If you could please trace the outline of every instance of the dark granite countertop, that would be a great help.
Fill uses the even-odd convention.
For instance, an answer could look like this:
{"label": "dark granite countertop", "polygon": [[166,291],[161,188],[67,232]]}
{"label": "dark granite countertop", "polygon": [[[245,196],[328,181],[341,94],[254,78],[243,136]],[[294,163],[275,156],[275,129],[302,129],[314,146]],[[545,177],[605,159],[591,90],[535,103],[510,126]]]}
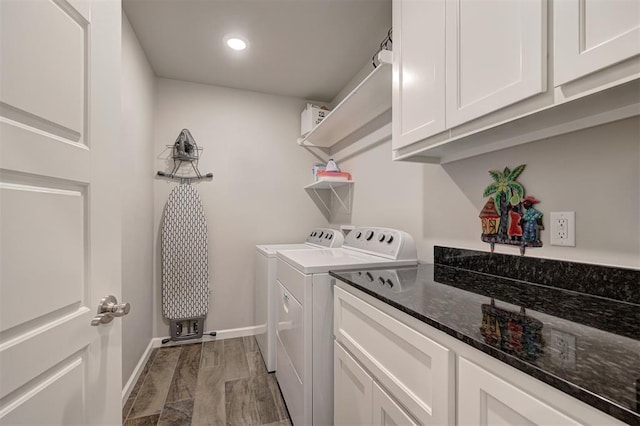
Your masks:
{"label": "dark granite countertop", "polygon": [[554,387],[629,424],[640,425],[640,305],[565,289],[437,264],[406,268],[329,272],[332,276]]}

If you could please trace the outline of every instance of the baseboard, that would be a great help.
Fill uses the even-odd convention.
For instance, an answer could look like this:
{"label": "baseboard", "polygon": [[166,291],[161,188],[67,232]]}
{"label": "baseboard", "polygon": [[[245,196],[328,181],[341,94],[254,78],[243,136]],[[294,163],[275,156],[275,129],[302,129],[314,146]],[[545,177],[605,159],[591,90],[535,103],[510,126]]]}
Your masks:
{"label": "baseboard", "polygon": [[152,352],[155,347],[152,339],[143,353],[138,363],[134,369],[129,379],[122,389],[122,405],[124,406],[129,397],[134,386],[141,374]]}
{"label": "baseboard", "polygon": [[222,330],[216,330],[216,336],[210,336],[209,333],[213,332],[213,330],[204,332],[202,338],[198,339],[191,339],[180,341],[170,341],[165,344],[162,344],[162,340],[170,338],[168,337],[170,336],[154,338],[152,341],[154,348],[161,347],[173,346],[218,340],[239,337],[255,335],[261,331],[261,326],[249,326],[251,327],[246,327]]}
{"label": "baseboard", "polygon": [[122,393],[122,404],[124,405],[128,399],[133,388],[144,368],[154,348],[189,344],[239,337],[257,335],[263,327],[259,326],[246,327],[222,330],[216,330],[216,336],[208,335],[214,330],[205,332],[202,338],[198,339],[193,339],[181,341],[171,341],[162,345],[162,340],[169,337],[162,337],[152,338],[150,342],[135,368],[129,379],[123,388]]}

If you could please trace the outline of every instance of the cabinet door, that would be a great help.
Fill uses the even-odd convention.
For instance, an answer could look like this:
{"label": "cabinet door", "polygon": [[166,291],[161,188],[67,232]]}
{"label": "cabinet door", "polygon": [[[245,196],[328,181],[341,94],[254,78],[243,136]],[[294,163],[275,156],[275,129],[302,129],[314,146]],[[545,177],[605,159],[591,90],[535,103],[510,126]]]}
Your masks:
{"label": "cabinet door", "polygon": [[458,364],[458,425],[467,425],[580,425],[576,421],[517,387],[464,358],[460,356]]}
{"label": "cabinet door", "polygon": [[334,342],[334,421],[335,425],[354,426],[359,425],[368,426],[372,424],[372,392],[373,380],[343,348],[336,342]]}
{"label": "cabinet door", "polygon": [[487,114],[542,92],[546,91],[546,0],[496,0],[488,1],[466,0],[446,0],[446,87],[447,91],[446,126],[450,128]]}
{"label": "cabinet door", "polygon": [[452,351],[345,290],[335,286],[334,291],[334,334],[337,341],[348,350],[359,363],[406,408],[410,414],[424,424],[453,424],[455,420],[454,400],[455,376],[455,365]]}
{"label": "cabinet door", "polygon": [[558,86],[640,54],[640,2],[633,0],[559,0],[554,2],[554,84]]}
{"label": "cabinet door", "polygon": [[393,44],[392,139],[393,149],[401,148],[445,130],[445,29],[444,25],[445,11],[445,0],[422,1],[418,0],[393,0]]}
{"label": "cabinet door", "polygon": [[419,424],[414,420],[374,381],[373,386],[373,426],[418,426]]}

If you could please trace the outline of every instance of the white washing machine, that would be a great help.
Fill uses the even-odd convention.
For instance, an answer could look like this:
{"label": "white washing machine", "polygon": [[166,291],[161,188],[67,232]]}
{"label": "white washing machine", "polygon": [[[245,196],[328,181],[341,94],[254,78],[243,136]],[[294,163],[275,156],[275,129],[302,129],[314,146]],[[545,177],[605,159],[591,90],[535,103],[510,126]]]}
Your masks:
{"label": "white washing machine", "polygon": [[341,232],[330,229],[321,228],[312,230],[304,243],[288,244],[256,245],[256,252],[254,287],[254,323],[259,326],[259,333],[255,336],[263,358],[268,371],[273,372],[276,368],[276,296],[277,292],[276,283],[276,251],[281,250],[295,249],[300,250],[317,249],[343,246],[344,238]]}
{"label": "white washing machine", "polygon": [[327,273],[331,271],[377,267],[397,267],[417,264],[417,254],[414,240],[409,234],[398,230],[382,228],[356,228],[348,234],[342,247],[317,250],[288,250],[277,253],[277,275],[278,299],[276,375],[294,426],[333,425],[333,287],[335,280]]}

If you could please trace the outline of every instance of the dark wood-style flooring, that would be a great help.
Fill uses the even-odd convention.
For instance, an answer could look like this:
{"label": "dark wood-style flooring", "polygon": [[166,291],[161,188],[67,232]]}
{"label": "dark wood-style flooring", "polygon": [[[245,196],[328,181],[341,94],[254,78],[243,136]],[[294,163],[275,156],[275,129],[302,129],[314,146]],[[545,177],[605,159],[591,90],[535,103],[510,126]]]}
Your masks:
{"label": "dark wood-style flooring", "polygon": [[254,337],[250,336],[154,349],[123,409],[123,422],[124,426],[173,425],[191,425],[195,426],[216,425],[250,425],[291,426],[290,420],[274,374],[268,374]]}

